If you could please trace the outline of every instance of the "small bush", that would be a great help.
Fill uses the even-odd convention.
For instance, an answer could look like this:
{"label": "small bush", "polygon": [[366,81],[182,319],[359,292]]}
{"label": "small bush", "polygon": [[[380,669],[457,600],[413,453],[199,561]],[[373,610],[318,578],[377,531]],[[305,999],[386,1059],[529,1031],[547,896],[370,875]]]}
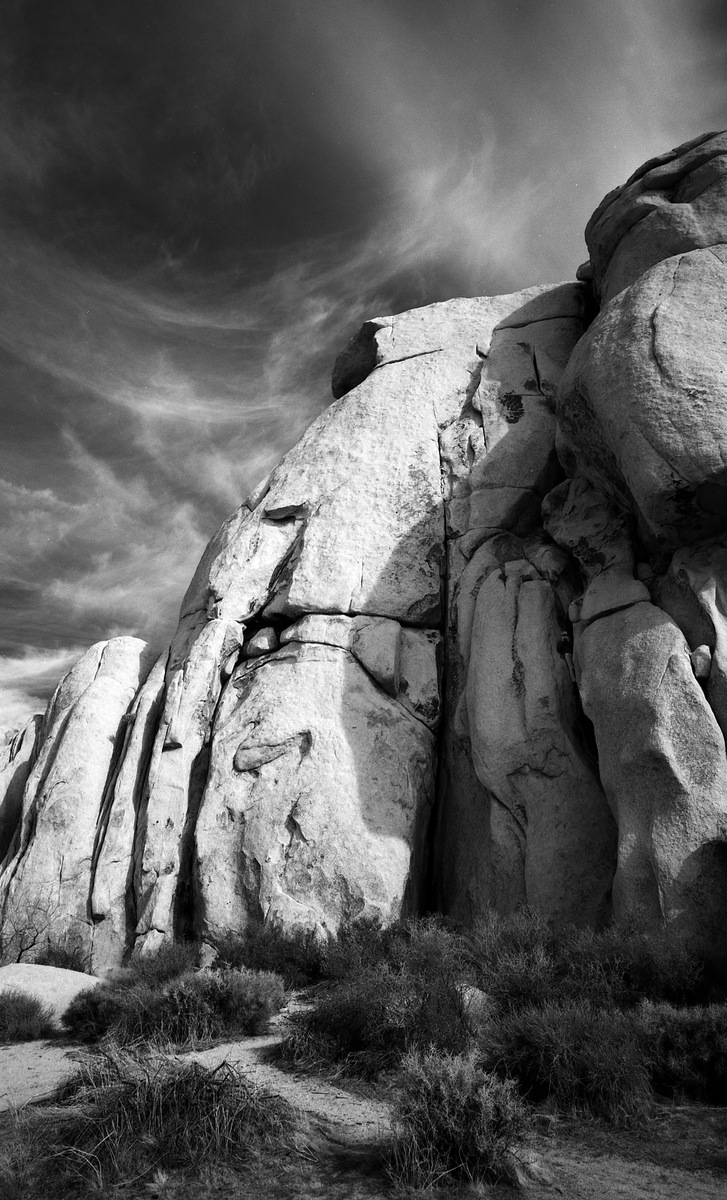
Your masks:
{"label": "small bush", "polygon": [[528,1114],[512,1083],[487,1074],[479,1067],[473,1054],[461,1056],[411,1053],[403,1061],[398,1095],[392,1114],[394,1134],[389,1169],[393,1181],[400,1187],[427,1188],[443,1183],[479,1182],[490,1183],[510,1183],[515,1181],[514,1157],[529,1127]]}
{"label": "small bush", "polygon": [[260,1033],[272,1015],[282,1007],[284,996],[282,980],[271,973],[226,969],[221,971],[201,970],[174,977],[164,984],[154,985],[131,978],[128,971],[122,972],[75,998],[62,1018],[64,1026],[81,1041],[97,1041],[104,1038],[123,1046],[141,1042],[182,1046],[199,1045],[224,1036],[249,1035]]}
{"label": "small bush", "polygon": [[4,1044],[36,1040],[50,1036],[53,1031],[53,1014],[51,1009],[34,996],[14,988],[0,992],[0,1043]]}
{"label": "small bush", "polygon": [[136,954],[130,961],[126,970],[135,980],[147,986],[153,987],[164,984],[199,967],[200,956],[199,947],[196,943],[172,942],[164,944],[151,954]]}
{"label": "small bush", "polygon": [[628,1004],[637,1004],[643,999],[677,1005],[699,1004],[712,997],[715,987],[704,962],[684,938],[669,928],[651,932],[648,936],[633,927],[611,927],[602,936],[603,945],[610,945],[613,958],[617,961],[624,981],[624,1001]]}
{"label": "small bush", "polygon": [[217,948],[216,966],[237,968],[244,967],[251,969],[276,973],[281,976],[288,988],[303,988],[318,981],[322,976],[325,947],[312,929],[295,929],[287,932],[277,925],[252,921],[241,935],[230,935],[219,942]]}
{"label": "small bush", "polygon": [[61,1023],[75,1039],[84,1042],[94,1042],[106,1035],[116,1021],[121,1018],[126,1000],[127,991],[110,978],[96,986],[79,992],[62,1015]]}
{"label": "small bush", "polygon": [[652,1097],[649,1068],[637,1015],[599,1008],[586,1001],[569,1001],[510,1013],[500,1018],[491,1028],[483,1045],[485,1066],[517,1081],[520,1091],[529,1102],[552,1101],[563,1112],[586,1113],[614,1124],[628,1125],[648,1115]]}
{"label": "small bush", "polygon": [[397,924],[383,928],[379,916],[360,918],[342,925],[335,937],[330,939],[323,957],[321,971],[322,977],[329,980],[340,980],[358,973],[367,968],[386,963],[391,964],[400,960],[408,935],[419,927],[420,922],[411,922],[409,926]]}
{"label": "small bush", "polygon": [[670,1097],[687,1098],[717,1104],[727,1103],[727,1003],[679,1009],[666,1004],[647,1004],[639,1012],[639,1022],[655,1090]]}
{"label": "small bush", "polygon": [[265,1148],[279,1152],[291,1143],[294,1127],[293,1112],[284,1100],[262,1092],[226,1063],[211,1071],[196,1063],[184,1064],[147,1055],[143,1061],[118,1052],[95,1060],[59,1090],[56,1104],[21,1114],[19,1131],[14,1154],[6,1157],[0,1183],[15,1184],[17,1196],[75,1196],[93,1186],[95,1195],[119,1183],[137,1184],[166,1168],[194,1172],[204,1163],[244,1163]]}
{"label": "small bush", "polygon": [[407,1050],[432,1046],[454,1054],[465,1049],[474,1029],[461,981],[468,976],[460,939],[434,920],[413,921],[408,927],[383,933],[368,923],[360,933],[354,929],[345,933],[327,959],[328,968],[337,974],[318,997],[315,1010],[291,1017],[291,1031],[279,1051],[283,1060],[308,1069],[336,1069],[370,1079],[397,1067]]}
{"label": "small bush", "polygon": [[35,964],[51,966],[83,973],[89,973],[91,965],[89,956],[80,943],[72,943],[48,942],[41,952],[37,954],[33,960]]}

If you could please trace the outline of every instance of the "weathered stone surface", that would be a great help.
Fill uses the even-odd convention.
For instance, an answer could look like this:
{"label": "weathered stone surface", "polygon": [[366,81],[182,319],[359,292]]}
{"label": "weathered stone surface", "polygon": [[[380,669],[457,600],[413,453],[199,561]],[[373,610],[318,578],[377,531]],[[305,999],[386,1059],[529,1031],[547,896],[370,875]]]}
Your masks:
{"label": "weathered stone surface", "polygon": [[[458,920],[472,923],[492,905],[506,911],[525,900],[521,843],[510,813],[478,778],[472,763],[469,729],[461,703],[469,663],[480,651],[472,646],[471,635],[476,598],[483,580],[512,560],[538,554],[548,581],[556,589],[569,561],[557,547],[545,548],[537,534],[542,497],[561,476],[555,450],[555,421],[553,395],[570,352],[583,331],[588,315],[588,290],[574,283],[511,297],[510,313],[503,313],[488,342],[482,338],[478,345],[479,362],[461,409],[440,432],[448,539],[448,605],[445,637],[444,706],[437,826],[433,842],[435,891],[438,904]],[[535,533],[533,545],[526,549],[526,541]]]}
{"label": "weathered stone surface", "polygon": [[690,549],[686,548],[676,552],[665,575],[659,581],[654,593],[658,604],[678,625],[694,652],[701,651],[696,661],[692,655],[692,662],[696,677],[705,685],[705,694],[724,736],[727,737],[727,546],[723,540]]}
{"label": "weathered stone surface", "polygon": [[42,721],[42,715],[35,715],[27,724],[23,730],[18,731],[6,747],[0,767],[0,869],[10,848],[19,825],[22,811],[22,799],[29,772],[32,766],[36,753]]}
{"label": "weathered stone surface", "polygon": [[265,626],[252,635],[249,639],[245,640],[242,650],[242,656],[247,659],[261,656],[275,651],[279,645],[279,639],[276,630],[270,626]]}
{"label": "weathered stone surface", "polygon": [[325,411],[273,472],[268,491],[252,513],[244,505],[210,543],[183,605],[183,613],[205,610],[210,603],[214,615],[243,622],[260,612],[290,620],[304,613],[365,613],[425,625],[439,621],[442,548],[444,535],[437,428],[428,394],[456,390],[450,365],[434,362],[436,355],[393,364]]}
{"label": "weathered stone surface", "polygon": [[383,618],[307,615],[287,628],[280,637],[283,645],[297,642],[336,646],[350,651],[367,672],[389,695],[395,698],[414,715],[434,729],[437,725],[440,715],[441,637],[439,632],[400,626],[396,621]]}
{"label": "weathered stone surface", "polygon": [[561,285],[521,304],[497,325],[483,358],[480,379],[471,401],[481,418],[482,431],[479,443],[470,438],[471,455],[467,480],[469,497],[468,531],[483,531],[488,538],[496,529],[524,534],[538,526],[542,497],[559,482],[563,473],[556,454],[555,391],[570,354],[586,325],[587,296],[580,284]]}
{"label": "weathered stone surface", "polygon": [[193,833],[201,794],[206,779],[211,725],[222,685],[221,666],[242,643],[241,625],[217,617],[197,627],[191,622],[186,643],[178,635],[167,662],[164,706],[151,753],[146,793],[138,821],[138,843],[134,883],[137,923],[136,936],[140,949],[151,950],[167,938],[184,934],[190,899],[189,892]]}
{"label": "weathered stone surface", "polygon": [[558,394],[558,417],[562,438],[584,474],[588,474],[597,486],[640,517],[648,533],[672,548],[717,533],[727,526],[727,375],[724,368],[724,328],[727,309],[727,265],[710,250],[699,250],[659,262],[607,305],[579,343],[570,360]]}
{"label": "weathered stone surface", "polygon": [[646,929],[671,921],[704,948],[725,953],[725,914],[727,902],[727,765],[723,735],[692,671],[688,646],[675,623],[655,605],[640,603],[592,623],[576,635],[575,648],[583,707],[593,724],[598,748],[600,778],[619,825],[618,866],[612,891],[616,919],[634,918]]}
{"label": "weathered stone surface", "polygon": [[493,829],[493,840],[507,866],[500,888],[558,920],[594,926],[608,915],[609,895],[615,864],[615,827],[595,769],[578,737],[576,692],[560,648],[561,632],[552,591],[528,561],[508,562],[503,573],[491,572],[481,585],[477,597],[466,692],[466,703],[474,766],[480,780],[497,798],[512,819]]}
{"label": "weathered stone surface", "polygon": [[[144,641],[124,636],[105,643],[99,656],[90,656],[97,664],[93,678],[66,708],[62,736],[56,738],[53,756],[45,758],[42,776],[36,775],[38,763],[29,776],[24,796],[21,828],[16,853],[8,860],[0,878],[0,900],[4,929],[22,940],[30,926],[45,938],[90,940],[88,906],[98,818],[122,722],[138,688],[152,667],[152,657]],[[74,687],[82,673],[75,668]],[[67,685],[65,696],[73,694]]]}
{"label": "weathered stone surface", "polygon": [[563,482],[549,493],[542,506],[544,528],[554,541],[574,555],[587,583],[602,572],[610,570],[633,574],[634,555],[633,538],[633,523],[626,512],[580,475]]}
{"label": "weathered stone surface", "polygon": [[438,728],[441,712],[441,681],[443,665],[443,639],[437,631],[428,631],[405,628],[401,634],[401,657],[396,698],[415,716],[433,729]]}
{"label": "weathered stone surface", "polygon": [[389,696],[397,697],[400,687],[402,627],[396,622],[378,618],[364,618],[355,618],[351,642],[351,651],[370,676],[378,683]]}
{"label": "weathered stone surface", "polygon": [[134,847],[139,831],[139,817],[145,813],[147,773],[164,697],[164,685],[167,656],[166,651],[157,661],[134,701],[125,724],[118,764],[108,781],[99,820],[92,874],[90,905],[93,939],[91,965],[99,974],[119,964],[124,953],[131,947],[136,921],[136,899],[134,891]]}
{"label": "weathered stone surface", "polygon": [[[526,303],[532,303],[530,320],[540,320],[545,313],[549,318],[556,312],[565,316],[578,316],[581,311],[581,290],[569,284],[559,285],[563,290],[554,306],[550,297],[561,289],[547,284],[532,287],[516,293],[490,297],[456,298],[398,314],[368,320],[340,353],[333,367],[332,388],[334,397],[338,398],[360,384],[378,367],[436,351],[463,352],[474,358],[479,346],[482,353],[486,350],[495,327]],[[544,294],[549,298],[539,307],[539,297]]]}
{"label": "weathered stone surface", "polygon": [[59,1031],[62,1027],[60,1019],[70,1004],[80,992],[94,988],[102,981],[94,975],[56,967],[23,962],[10,964],[0,967],[0,993],[11,990],[19,990],[36,998],[51,1011],[53,1024]]}
{"label": "weathered stone surface", "polygon": [[634,574],[633,524],[628,514],[618,508],[580,475],[556,487],[543,501],[543,520],[546,531],[564,548],[572,553],[580,568],[585,586],[583,595],[564,607],[572,621],[587,623],[599,617],[638,602],[651,600],[649,590]]}
{"label": "weathered stone surface", "polygon": [[350,653],[335,646],[292,642],[260,664],[241,665],[225,689],[215,722],[209,776],[197,821],[196,846],[202,936],[213,942],[230,929],[242,929],[251,915],[320,930],[334,929],[347,917],[376,913],[388,921],[416,908],[421,887],[425,832],[433,795],[434,744],[431,732],[376,686]]}
{"label": "weathered stone surface", "polygon": [[709,677],[712,665],[712,654],[708,645],[700,645],[690,653],[690,660],[695,677],[702,682],[706,681]]}
{"label": "weathered stone surface", "polygon": [[607,195],[588,222],[586,236],[597,292],[603,305],[657,263],[674,255],[727,242],[727,133],[704,135],[650,161],[636,171],[627,182]]}

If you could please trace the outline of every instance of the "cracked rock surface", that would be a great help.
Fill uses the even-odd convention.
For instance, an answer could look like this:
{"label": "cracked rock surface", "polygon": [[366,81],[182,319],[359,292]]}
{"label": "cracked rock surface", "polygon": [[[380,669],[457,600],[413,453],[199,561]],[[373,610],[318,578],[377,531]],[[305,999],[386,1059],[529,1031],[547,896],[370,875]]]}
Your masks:
{"label": "cracked rock surface", "polygon": [[367,321],[340,354],[333,369],[333,402],[210,541],[182,603],[178,630],[157,662],[139,639],[119,638],[93,646],[59,685],[45,713],[6,743],[0,756],[0,926],[5,960],[30,960],[49,939],[81,945],[98,972],[173,938],[195,938],[212,945],[259,919],[324,935],[360,915],[392,921],[434,907],[465,923],[527,903],[557,921],[595,927],[612,918],[637,921],[646,932],[671,925],[723,960],[727,955],[727,452],[727,140],[711,133],[648,162],[603,201],[586,228],[590,257],[575,281],[496,297],[461,298]]}

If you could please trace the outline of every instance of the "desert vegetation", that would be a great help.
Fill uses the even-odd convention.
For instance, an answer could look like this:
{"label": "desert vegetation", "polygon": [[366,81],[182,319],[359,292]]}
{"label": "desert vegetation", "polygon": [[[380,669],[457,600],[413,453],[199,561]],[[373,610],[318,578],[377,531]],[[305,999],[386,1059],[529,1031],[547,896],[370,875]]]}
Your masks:
{"label": "desert vegetation", "polygon": [[[456,1185],[513,1183],[540,1114],[594,1122],[608,1128],[644,1128],[660,1102],[723,1104],[727,1096],[727,999],[723,985],[684,943],[672,937],[646,939],[637,929],[560,930],[528,910],[504,918],[492,917],[473,931],[458,931],[439,918],[420,919],[385,929],[370,919],[354,922],[329,941],[254,925],[243,937],[225,940],[212,966],[201,967],[194,945],[176,945],[137,959],[73,1001],[63,1020],[70,1035],[96,1048],[91,1065],[62,1090],[51,1107],[18,1116],[0,1174],[0,1196],[40,1195],[49,1154],[60,1167],[58,1196],[142,1181],[147,1192],[156,1178],[197,1179],[196,1189],[168,1194],[213,1197],[200,1176],[202,1157],[207,1171],[255,1174],[256,1195],[295,1196],[310,1162],[300,1158],[299,1120],[288,1106],[261,1093],[228,1065],[213,1072],[162,1054],[261,1031],[292,989],[302,992],[305,1006],[287,1015],[285,1037],[270,1053],[279,1067],[314,1073],[388,1100],[392,1130],[378,1149],[378,1187],[435,1195]],[[291,1182],[270,1183],[272,1164],[288,1162]],[[0,1013],[0,1037],[13,1027],[11,1002]],[[141,1159],[126,1152],[133,1138],[145,1147]],[[25,1179],[22,1193],[2,1180]]]}
{"label": "desert vegetation", "polygon": [[108,1194],[119,1183],[126,1184],[125,1195],[139,1195],[129,1189],[137,1184],[147,1196],[163,1186],[177,1168],[192,1173],[206,1163],[238,1167],[268,1153],[281,1154],[291,1150],[295,1121],[288,1104],[251,1086],[227,1063],[212,1072],[193,1062],[183,1064],[162,1055],[141,1058],[115,1049],[94,1059],[59,1090],[53,1106],[22,1110],[0,1156],[0,1195],[6,1200],[34,1197],[67,1197]]}
{"label": "desert vegetation", "polygon": [[49,1007],[43,1004],[40,1000],[18,988],[13,988],[0,992],[0,1044],[9,1044],[35,1040],[49,1036],[53,1030],[52,1013]]}
{"label": "desert vegetation", "polygon": [[279,1050],[280,1059],[300,1067],[376,1079],[397,1070],[406,1054],[419,1049],[450,1055],[475,1053],[482,1067],[503,1079],[512,1079],[525,1099],[536,1104],[546,1100],[562,1111],[578,1111],[616,1122],[635,1120],[646,1112],[654,1094],[716,1096],[726,1089],[724,1056],[727,1051],[727,1006],[722,988],[685,944],[674,938],[646,938],[635,929],[609,929],[599,933],[573,929],[556,930],[536,913],[520,912],[506,919],[493,916],[472,933],[459,933],[435,918],[384,931],[366,923],[347,929],[322,957],[315,1007],[291,1018],[292,1029]]}
{"label": "desert vegetation", "polygon": [[81,1041],[126,1047],[142,1044],[188,1048],[207,1044],[221,1037],[242,1037],[260,1033],[284,1002],[283,980],[275,973],[222,964],[213,968],[199,968],[196,947],[186,944],[165,946],[155,954],[136,958],[125,968],[115,971],[99,985],[78,995],[63,1015],[63,1024],[70,1034]]}

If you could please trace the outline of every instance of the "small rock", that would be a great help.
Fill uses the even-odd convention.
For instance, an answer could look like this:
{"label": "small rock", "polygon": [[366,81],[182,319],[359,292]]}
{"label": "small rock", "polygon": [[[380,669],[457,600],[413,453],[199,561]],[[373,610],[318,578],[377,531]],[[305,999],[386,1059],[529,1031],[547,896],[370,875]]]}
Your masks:
{"label": "small rock", "polygon": [[690,654],[690,658],[695,677],[699,680],[705,680],[709,678],[711,668],[712,656],[711,651],[708,645],[704,644],[699,646]]}
{"label": "small rock", "polygon": [[276,651],[279,646],[278,634],[272,626],[266,626],[257,631],[243,646],[242,657],[247,659],[261,656]]}

